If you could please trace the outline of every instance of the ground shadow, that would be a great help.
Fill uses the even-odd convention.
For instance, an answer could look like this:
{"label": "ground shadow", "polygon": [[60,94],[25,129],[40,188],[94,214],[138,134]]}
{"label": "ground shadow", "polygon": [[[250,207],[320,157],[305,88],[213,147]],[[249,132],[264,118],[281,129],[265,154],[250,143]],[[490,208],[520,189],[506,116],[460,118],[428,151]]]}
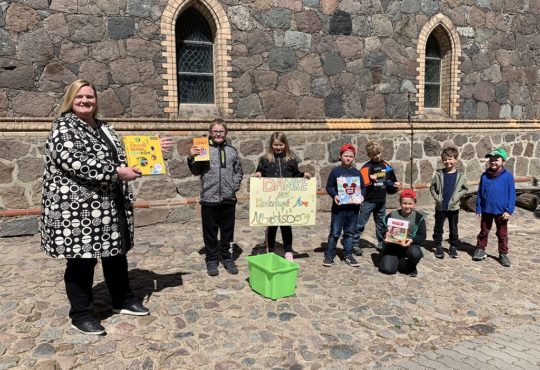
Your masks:
{"label": "ground shadow", "polygon": [[[190,274],[189,272],[178,272],[167,274],[158,274],[148,270],[138,269],[134,269],[129,271],[130,286],[135,296],[140,298],[144,303],[149,301],[152,293],[161,291],[167,288],[171,288],[183,285],[182,276]],[[96,318],[105,319],[112,315],[112,305],[110,296],[105,282],[102,281],[93,287],[92,291],[94,299],[94,309]]]}
{"label": "ground shadow", "polygon": [[[243,251],[238,244],[233,242],[232,245],[232,250],[231,252],[233,260],[237,260],[241,255],[243,252]],[[203,246],[203,247],[198,250],[199,255],[205,255],[206,253],[206,247]]]}

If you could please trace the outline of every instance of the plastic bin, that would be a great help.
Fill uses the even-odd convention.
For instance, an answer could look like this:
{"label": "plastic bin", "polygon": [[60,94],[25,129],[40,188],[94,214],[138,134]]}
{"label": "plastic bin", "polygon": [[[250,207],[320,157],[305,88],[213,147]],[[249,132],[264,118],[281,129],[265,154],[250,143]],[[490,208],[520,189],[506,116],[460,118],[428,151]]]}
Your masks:
{"label": "plastic bin", "polygon": [[249,281],[252,289],[263,296],[274,300],[280,298],[290,296],[295,294],[296,281],[299,267],[299,265],[289,261],[273,253],[267,253],[258,255],[246,257],[249,268]]}

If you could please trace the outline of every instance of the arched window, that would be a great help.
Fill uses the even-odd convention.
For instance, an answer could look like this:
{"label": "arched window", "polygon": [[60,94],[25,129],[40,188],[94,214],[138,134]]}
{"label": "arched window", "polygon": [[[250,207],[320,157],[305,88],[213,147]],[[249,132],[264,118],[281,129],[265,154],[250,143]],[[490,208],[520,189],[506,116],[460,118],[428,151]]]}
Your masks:
{"label": "arched window", "polygon": [[426,44],[425,61],[425,92],[424,106],[427,108],[440,108],[441,86],[441,55],[438,43],[433,33],[429,37]]}
{"label": "arched window", "polygon": [[178,95],[179,103],[206,104],[210,104],[214,103],[214,79],[213,56],[213,37],[211,29],[203,15],[194,8],[189,8],[178,17],[175,28],[176,34],[177,65],[178,83]]}

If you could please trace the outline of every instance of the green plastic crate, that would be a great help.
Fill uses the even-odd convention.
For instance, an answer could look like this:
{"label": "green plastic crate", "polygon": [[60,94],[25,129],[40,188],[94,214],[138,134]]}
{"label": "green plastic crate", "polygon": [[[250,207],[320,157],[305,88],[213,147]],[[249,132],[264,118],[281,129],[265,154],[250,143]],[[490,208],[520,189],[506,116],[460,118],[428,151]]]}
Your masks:
{"label": "green plastic crate", "polygon": [[299,265],[289,261],[273,253],[267,253],[258,255],[246,257],[249,268],[249,281],[252,289],[263,296],[274,300],[280,298],[290,296],[295,294],[296,281],[299,267]]}

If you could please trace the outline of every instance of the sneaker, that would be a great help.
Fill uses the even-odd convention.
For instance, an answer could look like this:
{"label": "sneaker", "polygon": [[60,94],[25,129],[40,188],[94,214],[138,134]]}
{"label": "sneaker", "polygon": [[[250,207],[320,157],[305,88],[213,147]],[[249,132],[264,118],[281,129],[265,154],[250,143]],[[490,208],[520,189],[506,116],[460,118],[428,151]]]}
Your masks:
{"label": "sneaker", "polygon": [[209,276],[216,276],[219,274],[218,267],[218,262],[213,260],[212,261],[208,261],[206,264],[207,268],[207,272]]}
{"label": "sneaker", "polygon": [[418,275],[418,270],[416,268],[413,270],[409,271],[408,275],[411,277],[417,277]]}
{"label": "sneaker", "polygon": [[363,252],[362,248],[359,248],[361,247],[356,245],[352,247],[352,251],[354,255],[358,256],[362,256]]}
{"label": "sneaker", "polygon": [[[222,263],[227,272],[231,274],[238,274],[238,269],[233,259],[226,259],[222,260]],[[217,271],[217,266],[216,269]]]}
{"label": "sneaker", "polygon": [[359,263],[356,260],[352,255],[347,255],[344,260],[346,264],[347,264],[353,267],[359,267]]}
{"label": "sneaker", "polygon": [[472,259],[476,261],[479,261],[487,258],[487,256],[484,250],[480,248],[476,248],[476,249],[474,252]]}
{"label": "sneaker", "polygon": [[506,253],[500,253],[499,256],[499,261],[502,266],[506,267],[510,267],[511,265],[511,263]]}
{"label": "sneaker", "polygon": [[435,256],[440,259],[444,259],[444,251],[442,245],[438,244],[436,247]]}
{"label": "sneaker", "polygon": [[334,263],[333,259],[329,257],[325,256],[323,263],[323,266],[328,267],[332,266]]}
{"label": "sneaker", "polygon": [[79,323],[71,323],[71,327],[83,334],[90,335],[101,335],[106,334],[105,329],[99,322],[94,319],[90,319]]}
{"label": "sneaker", "polygon": [[450,245],[449,250],[449,256],[452,258],[458,258],[457,247],[454,245]]}
{"label": "sneaker", "polygon": [[284,256],[286,260],[290,261],[292,262],[294,258],[293,255],[293,253],[291,252],[286,252]]}
{"label": "sneaker", "polygon": [[114,313],[138,316],[142,316],[149,315],[150,311],[139,302],[136,302],[129,305],[124,306],[121,308],[113,308],[112,310]]}

